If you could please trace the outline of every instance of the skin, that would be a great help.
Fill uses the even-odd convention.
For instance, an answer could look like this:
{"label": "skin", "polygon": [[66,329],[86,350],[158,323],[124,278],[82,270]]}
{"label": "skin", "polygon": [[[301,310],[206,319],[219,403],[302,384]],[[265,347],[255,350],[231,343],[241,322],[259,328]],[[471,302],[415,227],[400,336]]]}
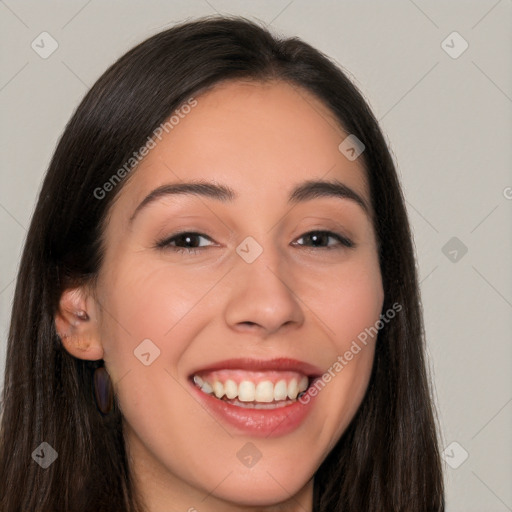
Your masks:
{"label": "skin", "polygon": [[[371,340],[316,397],[313,410],[298,430],[275,438],[254,438],[218,421],[192,396],[187,379],[193,370],[226,359],[241,357],[263,359],[290,357],[313,364],[326,371],[364,329],[378,322],[384,298],[374,228],[370,217],[352,200],[321,196],[292,207],[286,202],[292,187],[306,180],[336,178],[354,190],[371,204],[362,158],[350,162],[337,147],[347,136],[324,105],[310,93],[282,82],[227,82],[197,97],[198,103],[148,155],[126,182],[113,206],[105,230],[105,260],[94,289],[84,287],[65,291],[55,321],[67,350],[78,358],[105,360],[125,422],[125,438],[136,485],[151,511],[312,511],[314,473],[345,430],[364,397],[373,363],[375,339]],[[196,195],[163,197],[141,209],[131,224],[129,220],[141,200],[157,186],[195,179],[210,180],[230,186],[240,197],[225,203]],[[181,231],[205,234],[191,242],[204,247],[197,254],[154,248],[158,241]],[[137,346],[148,337],[160,349],[160,356],[147,367],[133,355]],[[248,264],[234,250],[249,235],[264,249],[255,262]],[[356,247],[346,248],[334,238],[326,238],[317,246],[304,234],[325,229],[348,237]],[[249,441],[263,454],[256,465],[247,469],[235,455]],[[76,317],[79,310],[87,311],[87,319]]]}

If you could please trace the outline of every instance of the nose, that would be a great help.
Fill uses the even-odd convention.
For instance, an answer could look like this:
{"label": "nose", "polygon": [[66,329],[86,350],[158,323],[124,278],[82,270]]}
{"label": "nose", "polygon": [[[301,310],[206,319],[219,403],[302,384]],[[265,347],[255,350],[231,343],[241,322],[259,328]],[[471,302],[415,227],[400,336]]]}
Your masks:
{"label": "nose", "polygon": [[262,253],[252,263],[248,263],[237,256],[234,263],[235,267],[230,273],[230,285],[231,291],[225,311],[225,319],[229,327],[239,332],[253,332],[264,338],[280,330],[286,330],[300,327],[304,321],[304,316],[300,298],[293,292],[294,282],[293,274],[275,251],[265,247]]}

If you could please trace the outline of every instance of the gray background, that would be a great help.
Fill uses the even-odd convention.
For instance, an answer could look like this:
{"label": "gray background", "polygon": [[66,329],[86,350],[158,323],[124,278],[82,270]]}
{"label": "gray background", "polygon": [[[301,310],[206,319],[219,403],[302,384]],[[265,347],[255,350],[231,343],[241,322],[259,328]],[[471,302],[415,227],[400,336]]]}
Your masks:
{"label": "gray background", "polygon": [[[1,66],[0,89],[1,130],[0,217],[0,378],[3,373],[10,310],[20,253],[41,181],[61,132],[83,95],[107,67],[136,43],[176,22],[217,12],[239,14],[266,22],[274,30],[288,36],[297,35],[330,56],[348,70],[379,118],[397,163],[414,232],[421,283],[430,366],[434,381],[445,456],[448,511],[512,511],[512,344],[512,266],[509,259],[512,252],[512,122],[512,0],[450,1],[397,0],[390,2],[270,0],[256,2],[224,0],[165,1],[19,1],[0,1]],[[42,46],[39,35],[46,30],[60,46],[45,60],[31,48],[32,40]],[[457,31],[468,44],[467,50],[455,58],[465,44],[453,32]]]}

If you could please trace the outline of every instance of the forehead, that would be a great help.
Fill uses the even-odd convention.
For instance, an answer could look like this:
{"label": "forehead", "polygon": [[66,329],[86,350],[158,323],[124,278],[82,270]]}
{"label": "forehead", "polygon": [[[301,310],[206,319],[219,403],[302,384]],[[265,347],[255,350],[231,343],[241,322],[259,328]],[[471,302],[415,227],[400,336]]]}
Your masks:
{"label": "forehead", "polygon": [[134,171],[121,195],[133,206],[154,188],[164,184],[195,180],[208,180],[228,185],[236,191],[241,201],[279,202],[286,198],[295,185],[305,180],[336,179],[351,187],[371,204],[367,188],[366,172],[361,158],[350,162],[337,148],[347,136],[329,109],[317,98],[306,90],[281,81],[261,82],[230,81],[219,85],[195,98],[197,105],[178,116],[154,147]]}

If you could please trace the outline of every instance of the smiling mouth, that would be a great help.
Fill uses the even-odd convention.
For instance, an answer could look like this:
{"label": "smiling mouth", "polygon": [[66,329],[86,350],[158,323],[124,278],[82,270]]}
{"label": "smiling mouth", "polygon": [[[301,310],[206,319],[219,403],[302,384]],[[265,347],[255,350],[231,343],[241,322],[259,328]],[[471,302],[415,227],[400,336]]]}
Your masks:
{"label": "smiling mouth", "polygon": [[198,372],[192,375],[192,383],[204,393],[217,399],[238,407],[254,409],[273,409],[286,407],[295,403],[305,393],[314,379],[299,371],[249,371],[237,369],[222,369],[220,370]]}

